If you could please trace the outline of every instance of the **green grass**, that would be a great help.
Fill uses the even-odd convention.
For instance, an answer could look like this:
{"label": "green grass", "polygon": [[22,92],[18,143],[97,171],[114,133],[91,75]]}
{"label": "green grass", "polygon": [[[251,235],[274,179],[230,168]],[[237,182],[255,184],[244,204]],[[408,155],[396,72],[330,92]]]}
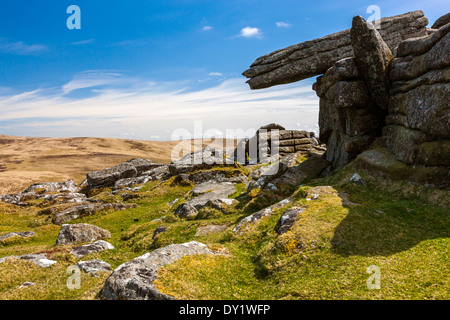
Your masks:
{"label": "green grass", "polygon": [[[313,180],[299,188],[289,186],[277,193],[254,189],[247,195],[244,184],[237,184],[235,193],[231,197],[240,201],[227,215],[207,207],[195,220],[184,220],[173,215],[174,208],[188,197],[192,186],[173,183],[173,179],[164,183],[150,182],[138,192],[139,197],[125,202],[138,204],[138,207],[116,212],[108,211],[73,221],[70,223],[89,223],[111,231],[112,239],[107,239],[116,249],[85,256],[82,260],[101,259],[111,264],[112,268],[154,249],[173,243],[181,243],[194,240],[204,243],[220,254],[212,256],[188,256],[160,270],[156,284],[161,291],[184,299],[450,299],[449,271],[450,243],[449,191],[427,188],[404,181],[393,182],[374,177],[363,171],[357,171],[369,184],[365,187],[347,182],[356,169],[352,164],[333,176]],[[0,299],[97,299],[106,277],[106,273],[97,278],[83,273],[81,290],[69,290],[66,285],[67,278],[66,269],[79,261],[69,254],[70,246],[54,246],[60,227],[51,224],[46,215],[37,215],[42,208],[32,207],[22,208],[0,203],[0,234],[15,231],[35,231],[37,236],[27,239],[16,239],[0,244],[0,257],[27,253],[48,252],[49,257],[58,261],[56,265],[43,269],[27,261],[8,261],[0,265]],[[241,236],[233,235],[232,228],[242,218],[293,194],[296,202],[289,206],[302,206],[306,209],[298,216],[292,230],[280,236],[276,233],[276,225],[285,208],[276,211]],[[370,275],[366,271],[370,265],[380,266],[381,274],[381,290],[369,290],[365,283]],[[196,236],[197,228],[212,224],[229,225],[225,231]],[[323,188],[318,200],[306,201],[305,196],[309,188],[330,185],[332,189]],[[110,189],[99,190],[95,198],[113,202],[119,201],[121,196],[110,196]],[[154,231],[162,224],[168,229],[154,238]],[[36,286],[18,289],[26,281],[35,282]],[[171,207],[168,202],[178,198],[177,203]]]}

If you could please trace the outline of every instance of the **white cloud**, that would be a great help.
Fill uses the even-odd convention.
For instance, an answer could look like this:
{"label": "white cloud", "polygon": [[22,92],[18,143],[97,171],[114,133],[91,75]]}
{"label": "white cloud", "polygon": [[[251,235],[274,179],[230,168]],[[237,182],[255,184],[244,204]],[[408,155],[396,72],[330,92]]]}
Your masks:
{"label": "white cloud", "polygon": [[87,39],[89,40],[84,40],[70,43],[73,45],[79,45],[90,44],[94,42],[96,40],[94,39]]}
{"label": "white cloud", "polygon": [[[70,136],[123,137],[123,133],[134,133],[133,139],[147,139],[170,140],[172,131],[182,127],[193,133],[194,121],[202,121],[203,131],[216,136],[227,135],[227,129],[256,129],[265,124],[275,122],[291,129],[297,128],[297,122],[307,128],[316,126],[318,121],[318,99],[311,88],[312,80],[307,80],[297,83],[260,90],[250,90],[243,78],[229,79],[213,87],[193,91],[186,88],[184,83],[158,83],[126,78],[122,75],[119,83],[98,88],[93,96],[81,98],[70,98],[64,94],[64,90],[44,89],[16,94],[6,92],[0,93],[0,124],[3,134],[34,136],[72,137]],[[66,91],[99,83],[94,81],[82,81],[79,74],[76,79],[63,86]]]}
{"label": "white cloud", "polygon": [[276,22],[276,26],[282,28],[287,28],[291,26],[291,24],[280,21],[281,22]]}
{"label": "white cloud", "polygon": [[222,73],[216,72],[210,72],[209,75],[212,76],[222,76]]}
{"label": "white cloud", "polygon": [[213,29],[213,27],[211,26],[205,26],[201,29],[204,31],[208,31]]}
{"label": "white cloud", "polygon": [[36,44],[30,45],[26,44],[21,41],[17,42],[10,42],[4,39],[0,38],[0,51],[7,53],[22,55],[36,55],[46,51],[48,48],[44,45]]}
{"label": "white cloud", "polygon": [[253,37],[260,38],[262,35],[261,29],[257,28],[250,27],[246,27],[242,29],[240,34],[242,37],[249,38]]}
{"label": "white cloud", "polygon": [[121,74],[113,71],[103,70],[89,70],[76,75],[73,80],[69,82],[62,87],[64,94],[66,94],[70,92],[78,89],[87,88],[105,85],[109,84],[118,83],[121,79]]}

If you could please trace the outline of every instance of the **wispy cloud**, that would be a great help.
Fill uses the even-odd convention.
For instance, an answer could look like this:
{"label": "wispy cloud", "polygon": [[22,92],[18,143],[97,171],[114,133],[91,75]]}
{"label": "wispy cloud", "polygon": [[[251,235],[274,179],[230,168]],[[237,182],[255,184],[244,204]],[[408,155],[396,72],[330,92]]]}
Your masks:
{"label": "wispy cloud", "polygon": [[262,33],[260,29],[255,27],[250,27],[248,26],[242,29],[241,30],[240,34],[242,37],[249,38],[260,38],[262,37]]}
{"label": "wispy cloud", "polygon": [[276,22],[276,26],[280,28],[288,28],[292,25],[289,23],[288,23],[280,21],[281,22]]}
{"label": "wispy cloud", "polygon": [[[192,133],[194,121],[203,121],[203,128],[209,132],[226,133],[228,129],[256,129],[262,125],[273,122],[279,123],[289,128],[298,128],[297,123],[302,124],[303,128],[311,131],[315,128],[318,118],[318,99],[311,88],[311,80],[283,86],[254,91],[250,90],[242,78],[228,79],[213,87],[191,91],[182,83],[159,83],[144,81],[130,81],[122,76],[113,76],[104,78],[101,72],[103,81],[83,78],[86,75],[78,75],[58,91],[42,89],[13,95],[5,93],[0,96],[0,128],[5,134],[43,136],[87,136],[122,137],[126,133],[133,133],[135,139],[152,139],[169,140],[174,129],[184,128]],[[121,87],[117,84],[96,88],[94,96],[76,99],[67,97],[64,92],[105,83],[120,78],[120,83],[132,83],[126,87]]]}
{"label": "wispy cloud", "polygon": [[17,42],[10,42],[6,39],[0,38],[0,51],[6,53],[21,55],[37,55],[42,53],[48,50],[48,48],[44,45],[38,44],[28,45],[21,41]]}
{"label": "wispy cloud", "polygon": [[208,25],[206,26],[205,26],[201,29],[204,31],[209,31],[213,29],[213,27]]}
{"label": "wispy cloud", "polygon": [[212,76],[222,76],[222,73],[216,72],[210,72],[209,75]]}
{"label": "wispy cloud", "polygon": [[89,40],[84,40],[70,43],[73,45],[81,45],[90,44],[94,42],[96,40],[94,39],[87,39]]}
{"label": "wispy cloud", "polygon": [[72,80],[66,84],[62,86],[63,93],[66,94],[77,89],[88,88],[110,84],[117,83],[122,80],[121,79],[122,74],[114,71],[102,70],[90,70],[77,74]]}

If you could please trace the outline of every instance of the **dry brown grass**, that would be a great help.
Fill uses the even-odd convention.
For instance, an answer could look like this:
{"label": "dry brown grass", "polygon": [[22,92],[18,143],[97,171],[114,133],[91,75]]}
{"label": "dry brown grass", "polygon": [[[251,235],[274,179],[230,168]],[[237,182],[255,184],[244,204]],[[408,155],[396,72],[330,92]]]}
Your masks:
{"label": "dry brown grass", "polygon": [[[105,138],[39,138],[8,136],[0,135],[0,194],[17,193],[33,183],[51,181],[62,181],[70,179],[80,183],[88,172],[107,168],[133,158],[147,158],[159,163],[171,163],[171,150],[180,141],[153,141]],[[216,139],[216,141],[203,140],[203,146],[213,143],[219,145],[224,143],[222,139]],[[181,142],[188,147],[194,141],[186,140]]]}

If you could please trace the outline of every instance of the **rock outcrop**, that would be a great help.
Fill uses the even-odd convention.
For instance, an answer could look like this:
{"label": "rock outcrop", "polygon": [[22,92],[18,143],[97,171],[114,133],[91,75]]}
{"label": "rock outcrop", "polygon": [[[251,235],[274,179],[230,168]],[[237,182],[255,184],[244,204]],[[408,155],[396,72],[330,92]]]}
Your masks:
{"label": "rock outcrop", "polygon": [[314,132],[303,131],[299,130],[285,130],[282,126],[273,124],[259,128],[254,136],[247,140],[242,140],[238,145],[230,157],[234,163],[234,161],[244,164],[248,164],[265,163],[273,161],[275,157],[283,157],[290,154],[300,152],[306,154],[320,152],[324,150],[319,145],[318,141],[315,137]]}
{"label": "rock outcrop", "polygon": [[[243,75],[251,79],[247,81],[252,89],[257,89],[266,88],[275,85],[283,84],[297,81],[325,73],[336,62],[347,57],[354,56],[353,49],[351,45],[350,30],[346,30],[317,39],[305,42],[282,49],[276,51],[257,59]],[[423,36],[427,35],[426,25],[428,24],[428,20],[422,11],[418,10],[398,16],[383,18],[379,21],[380,25],[379,33],[391,50],[393,51],[398,44],[405,39]]]}
{"label": "rock outcrop", "polygon": [[132,159],[116,166],[99,171],[95,171],[88,173],[86,178],[85,183],[90,189],[104,187],[112,187],[118,180],[122,179],[138,177],[143,173],[153,168],[161,166],[148,159]]}
{"label": "rock outcrop", "polygon": [[407,164],[414,165],[439,166],[450,167],[450,30],[450,22],[432,34],[421,38],[411,39],[400,44],[396,57],[391,63],[390,78],[392,82],[389,110],[389,114],[386,119],[387,126],[383,128],[383,138],[385,143],[393,152],[396,158]]}
{"label": "rock outcrop", "polygon": [[[385,144],[393,153],[396,158],[406,164],[426,166],[431,169],[422,172],[444,172],[438,185],[448,184],[450,168],[450,115],[449,111],[450,91],[450,19],[448,13],[438,19],[430,30],[426,28],[428,21],[420,10],[382,20],[379,30],[359,16],[353,18],[352,29],[283,49],[257,59],[250,69],[244,72],[252,89],[296,81],[310,76],[322,74],[313,87],[320,99],[319,122],[319,141],[326,144],[325,158],[329,161],[331,170],[341,168],[370,147],[377,137],[382,136]],[[427,181],[426,174],[415,180]],[[436,177],[427,180],[436,183]]]}
{"label": "rock outcrop", "polygon": [[109,231],[90,224],[81,223],[79,224],[62,224],[56,243],[56,245],[61,245],[76,244],[94,241],[106,238],[111,238],[111,234]]}
{"label": "rock outcrop", "polygon": [[116,268],[112,274],[106,281],[101,293],[101,298],[107,300],[174,300],[172,296],[162,293],[155,287],[154,282],[157,278],[158,269],[163,266],[170,264],[188,255],[206,254],[210,255],[214,253],[204,245],[195,241],[182,244],[172,244],[166,247],[160,248],[123,264]]}

